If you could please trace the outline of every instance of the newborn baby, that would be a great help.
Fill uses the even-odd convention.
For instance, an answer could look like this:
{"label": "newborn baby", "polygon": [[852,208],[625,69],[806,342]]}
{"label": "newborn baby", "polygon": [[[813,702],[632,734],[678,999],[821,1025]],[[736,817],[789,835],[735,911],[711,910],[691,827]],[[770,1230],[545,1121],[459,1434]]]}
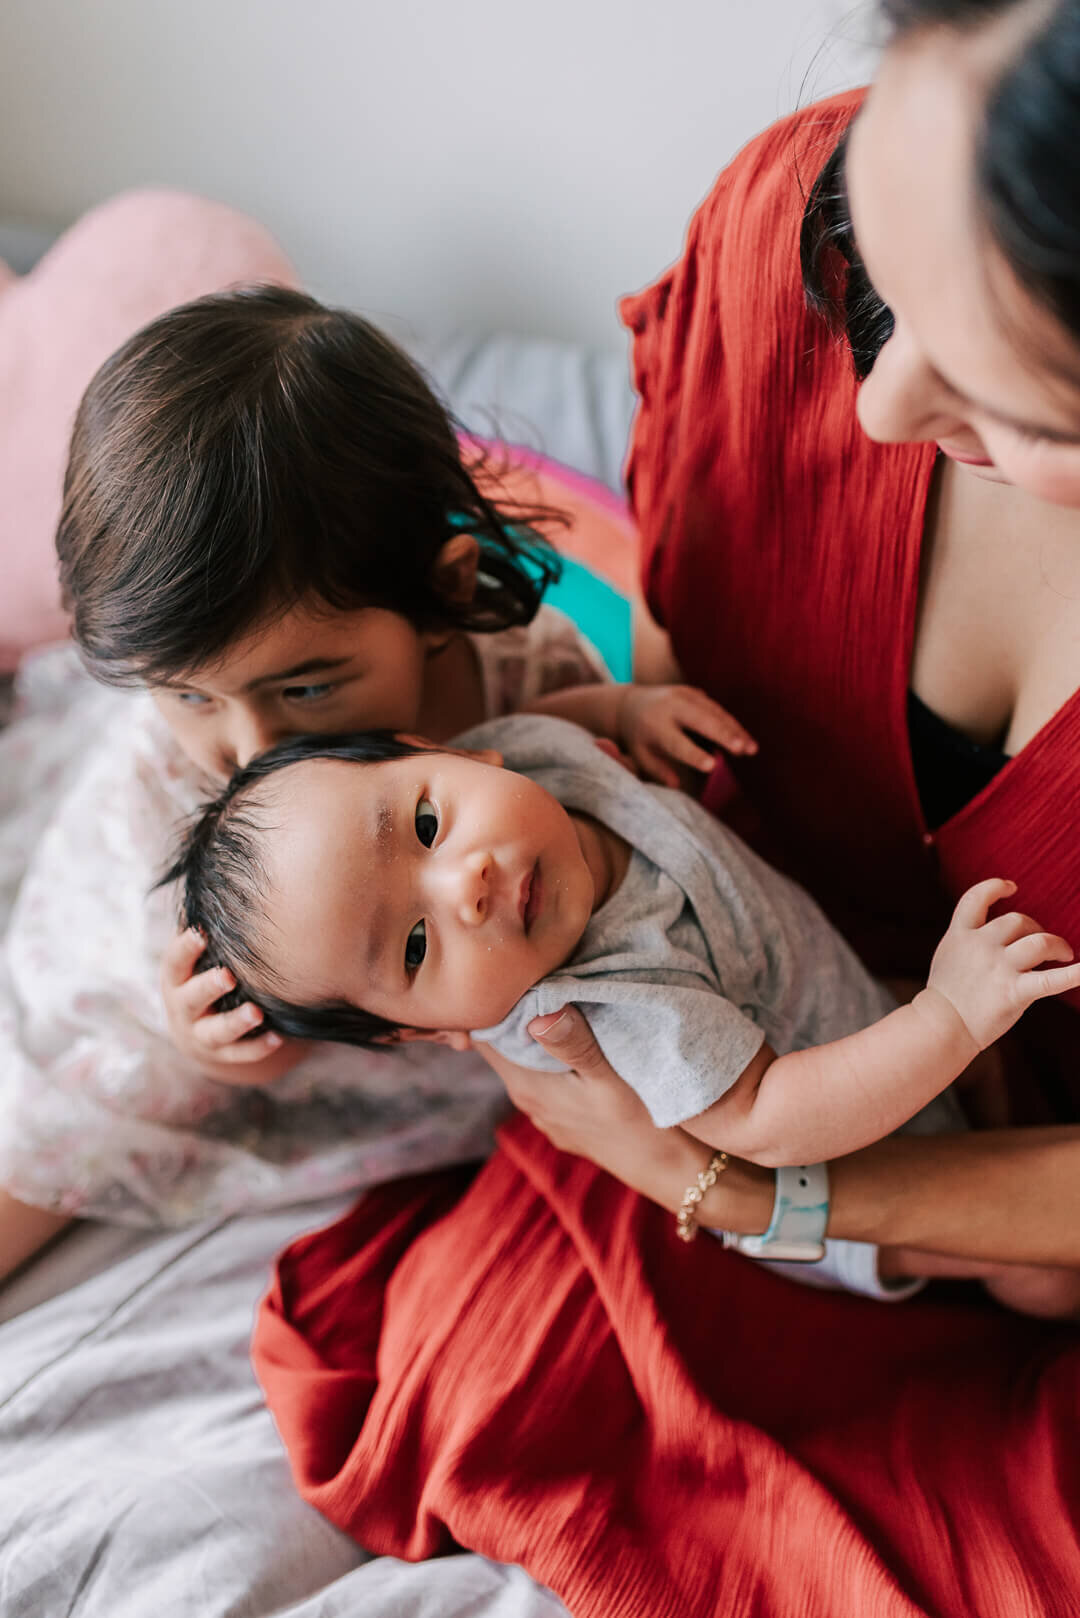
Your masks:
{"label": "newborn baby", "polygon": [[242,994],[264,1007],[268,1025],[294,1035],[364,1044],[435,1038],[458,1048],[485,1041],[526,1066],[551,1065],[525,1030],[530,1018],[573,1002],[582,1007],[607,1058],[642,1097],[657,1125],[680,1124],[704,1142],[767,1165],[807,1163],[850,1152],[898,1128],[935,1098],[1037,998],[1080,986],[1080,970],[1068,945],[1016,914],[987,921],[989,908],[1015,891],[1013,883],[992,878],[966,893],[934,958],[927,987],[897,1008],[802,889],[771,868],[687,796],[634,778],[573,724],[544,716],[516,716],[477,727],[458,752],[387,734],[304,738],[281,745],[243,769],[193,827],[169,878],[182,880],[184,917],[208,936],[207,960],[230,968]]}

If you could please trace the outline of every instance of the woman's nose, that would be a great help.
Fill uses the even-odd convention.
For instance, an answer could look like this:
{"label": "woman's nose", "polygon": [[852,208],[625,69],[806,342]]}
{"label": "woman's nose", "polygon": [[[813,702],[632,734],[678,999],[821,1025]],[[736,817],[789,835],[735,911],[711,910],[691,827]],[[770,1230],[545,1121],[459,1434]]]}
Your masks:
{"label": "woman's nose", "polygon": [[885,443],[929,441],[947,437],[966,424],[957,410],[955,397],[902,326],[898,325],[880,351],[872,369],[860,388],[857,400],[857,415],[863,431],[873,440]]}

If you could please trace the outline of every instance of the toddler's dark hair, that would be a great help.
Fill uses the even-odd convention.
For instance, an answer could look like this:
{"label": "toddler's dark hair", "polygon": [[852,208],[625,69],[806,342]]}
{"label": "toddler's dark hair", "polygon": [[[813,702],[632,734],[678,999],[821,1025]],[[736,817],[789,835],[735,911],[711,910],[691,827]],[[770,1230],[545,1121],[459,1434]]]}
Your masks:
{"label": "toddler's dark hair", "polygon": [[413,756],[428,749],[387,731],[293,737],[264,752],[236,772],[218,796],[206,804],[183,835],[173,863],[158,885],[180,883],[181,924],[199,929],[207,941],[199,970],[227,966],[236,980],[236,989],[216,1004],[223,1011],[249,1000],[261,1008],[265,1018],[258,1031],[274,1030],[299,1039],[332,1041],[370,1047],[394,1035],[403,1026],[341,1000],[325,1000],[305,1006],[274,992],[273,976],[260,946],[258,919],[268,890],[261,841],[269,828],[268,811],[260,786],[282,770],[306,761],[325,759],[372,765]]}
{"label": "toddler's dark hair", "polygon": [[[56,543],[64,602],[73,614],[75,639],[97,675],[113,683],[160,683],[181,678],[215,658],[266,615],[311,598],[337,610],[377,605],[403,615],[418,627],[488,632],[531,621],[560,563],[535,524],[563,521],[558,512],[493,500],[477,483],[482,454],[465,459],[453,422],[412,359],[363,319],[285,287],[264,286],[204,297],[167,313],[133,336],[96,373],[82,399],[74,425]],[[476,536],[483,550],[474,600],[458,605],[441,595],[432,568],[444,543],[462,530]]]}

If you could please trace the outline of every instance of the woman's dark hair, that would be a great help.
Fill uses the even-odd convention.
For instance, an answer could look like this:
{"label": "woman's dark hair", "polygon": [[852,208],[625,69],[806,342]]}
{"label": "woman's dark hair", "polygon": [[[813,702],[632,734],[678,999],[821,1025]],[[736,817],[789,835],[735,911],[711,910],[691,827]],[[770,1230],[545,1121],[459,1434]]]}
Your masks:
{"label": "woman's dark hair", "polygon": [[[976,140],[975,181],[981,219],[991,241],[1019,281],[1080,343],[1080,56],[1080,0],[1059,0],[1046,11],[1033,10],[1031,27],[989,90]],[[866,376],[893,328],[892,315],[872,287],[859,256],[852,230],[844,180],[845,136],[829,158],[811,190],[803,216],[800,243],[802,273],[808,303],[846,336],[859,378]],[[894,40],[929,26],[973,31],[1029,0],[879,0],[879,8]]]}
{"label": "woman's dark hair", "polygon": [[222,1011],[251,1000],[265,1013],[258,1034],[271,1029],[293,1037],[370,1046],[393,1036],[402,1026],[341,1000],[322,1000],[306,1007],[273,992],[273,975],[260,948],[258,922],[268,890],[261,843],[268,828],[260,786],[279,772],[302,762],[326,759],[368,765],[409,757],[427,749],[387,731],[293,737],[260,755],[235,773],[221,793],[204,807],[183,835],[174,860],[158,886],[179,882],[182,925],[197,928],[207,940],[199,971],[226,966],[236,979],[236,988],[215,1004]]}
{"label": "woman's dark hair", "polygon": [[[534,524],[562,521],[556,511],[498,502],[477,483],[482,454],[466,459],[452,420],[410,357],[360,317],[283,287],[264,286],[204,297],[167,313],[133,336],[96,372],[79,406],[70,447],[57,545],[64,601],[74,615],[74,635],[96,674],[115,683],[160,682],[182,677],[215,658],[266,615],[311,598],[337,610],[377,605],[400,613],[421,629],[447,627],[483,633],[530,621],[560,565]],[[433,567],[444,543],[462,530],[476,537],[483,551],[475,599],[458,605],[441,594]]]}

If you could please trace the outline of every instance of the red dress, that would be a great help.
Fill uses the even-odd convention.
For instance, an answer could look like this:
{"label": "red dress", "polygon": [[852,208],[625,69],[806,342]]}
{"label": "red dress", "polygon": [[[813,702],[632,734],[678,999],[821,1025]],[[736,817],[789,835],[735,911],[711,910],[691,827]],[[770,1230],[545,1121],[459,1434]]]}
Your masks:
{"label": "red dress", "polygon": [[[1018,881],[1023,908],[1080,947],[1080,845],[1072,818],[1080,796],[1080,694],[1075,694],[970,803],[931,834],[922,816],[912,765],[906,710],[926,508],[936,452],[933,445],[878,445],[863,435],[855,415],[856,380],[847,346],[805,305],[797,245],[805,194],[861,101],[856,91],[806,109],[757,137],[722,175],[691,223],[683,257],[658,283],[621,306],[632,333],[635,381],[641,396],[628,463],[629,489],[643,539],[644,587],[652,612],[668,631],[685,676],[731,708],[762,744],[758,757],[737,766],[743,793],[760,819],[753,840],[808,887],[876,971],[921,977],[958,894],[975,881],[998,874]],[[1072,1110],[1063,1093],[1080,1052],[1074,1006],[1039,1006],[1022,1021],[1020,1035],[1057,1111]]]}

